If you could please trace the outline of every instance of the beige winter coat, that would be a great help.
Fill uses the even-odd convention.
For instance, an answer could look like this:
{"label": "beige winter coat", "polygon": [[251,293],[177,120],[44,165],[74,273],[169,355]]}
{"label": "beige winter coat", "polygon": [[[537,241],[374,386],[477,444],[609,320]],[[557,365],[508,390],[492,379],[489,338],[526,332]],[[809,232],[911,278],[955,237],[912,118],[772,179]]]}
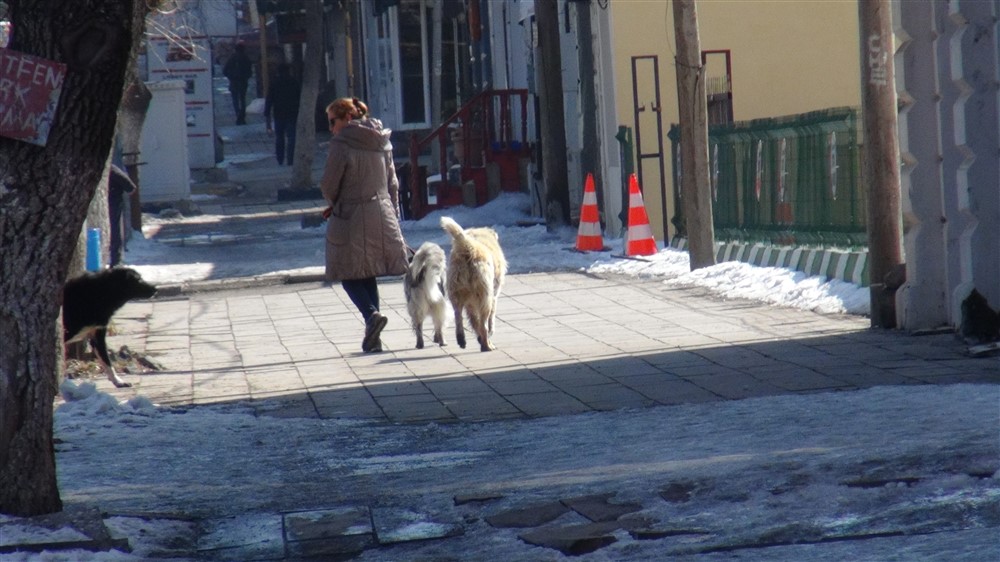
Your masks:
{"label": "beige winter coat", "polygon": [[389,129],[383,129],[378,119],[367,118],[353,121],[331,139],[329,152],[321,184],[322,193],[333,209],[328,221],[326,239],[326,281],[335,281],[404,274],[407,266],[405,242],[400,229],[398,214],[398,181],[395,175]]}

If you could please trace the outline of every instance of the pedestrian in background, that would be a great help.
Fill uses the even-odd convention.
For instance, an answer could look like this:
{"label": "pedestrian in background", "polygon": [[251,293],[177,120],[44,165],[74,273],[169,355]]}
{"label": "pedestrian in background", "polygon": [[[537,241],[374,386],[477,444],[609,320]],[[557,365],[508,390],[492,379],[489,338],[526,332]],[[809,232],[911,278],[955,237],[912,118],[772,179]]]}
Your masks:
{"label": "pedestrian in background", "polygon": [[245,46],[241,43],[237,43],[234,48],[234,53],[228,60],[223,69],[223,74],[229,79],[229,86],[235,113],[237,125],[246,124],[246,96],[249,80],[252,74],[252,63],[245,51]]}
{"label": "pedestrian in background", "polygon": [[108,186],[108,207],[110,226],[109,242],[110,250],[109,262],[112,268],[121,262],[124,248],[122,216],[124,200],[124,194],[135,192],[136,186],[126,172],[112,163],[110,167]]}
{"label": "pedestrian in background", "polygon": [[322,192],[330,206],[324,214],[328,219],[326,238],[326,278],[328,282],[339,281],[365,320],[366,327],[361,349],[366,353],[383,351],[380,335],[388,319],[379,313],[378,276],[401,275],[407,270],[406,247],[399,223],[399,187],[394,168],[390,130],[382,127],[380,120],[368,116],[368,107],[356,98],[339,98],[326,107],[332,137],[321,185]]}
{"label": "pedestrian in background", "polygon": [[285,63],[278,66],[276,77],[271,82],[265,100],[264,117],[265,115],[267,134],[275,134],[275,152],[278,165],[284,164],[287,156],[287,162],[289,166],[293,165],[296,135],[296,125],[299,108],[301,86],[298,81],[292,76],[290,66]]}

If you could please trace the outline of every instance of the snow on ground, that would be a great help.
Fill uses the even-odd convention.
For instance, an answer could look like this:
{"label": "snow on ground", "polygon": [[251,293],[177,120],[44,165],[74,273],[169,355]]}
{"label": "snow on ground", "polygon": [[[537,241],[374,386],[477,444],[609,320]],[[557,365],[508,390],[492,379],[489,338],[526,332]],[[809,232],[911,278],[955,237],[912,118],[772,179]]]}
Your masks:
{"label": "snow on ground", "polygon": [[[497,229],[512,273],[564,270],[579,270],[598,273],[663,279],[665,283],[704,286],[722,297],[748,299],[819,312],[864,315],[869,314],[869,292],[867,288],[839,280],[814,277],[790,269],[758,267],[738,262],[726,262],[691,272],[687,251],[663,248],[656,255],[638,259],[622,258],[623,239],[606,239],[611,251],[584,253],[575,251],[576,231],[569,227],[551,233],[529,217],[530,199],[524,194],[505,193],[490,203],[478,208],[460,207],[431,213],[419,221],[404,221],[403,230],[410,246],[415,248],[427,240],[447,247],[451,240],[439,227],[440,216],[447,214],[465,227],[491,226]],[[324,228],[303,229],[295,227],[280,232],[247,250],[253,252],[253,259],[242,259],[227,266],[223,276],[218,273],[223,266],[217,261],[172,260],[179,248],[151,240],[135,239],[129,243],[125,261],[140,271],[144,278],[155,284],[180,283],[224,277],[253,276],[272,274],[319,274],[323,272]],[[188,219],[143,218],[147,224],[192,220],[208,223],[222,218],[202,215]]]}
{"label": "snow on ground", "polygon": [[[622,536],[616,544],[578,558],[582,561],[655,560],[706,549],[719,552],[697,560],[731,560],[724,548],[764,541],[809,542],[819,537],[888,536],[878,539],[831,541],[821,545],[740,549],[740,560],[995,560],[1000,554],[1000,483],[996,421],[1000,390],[996,385],[900,386],[806,396],[777,396],[738,401],[478,424],[389,425],[355,420],[282,419],[257,416],[237,405],[161,410],[140,402],[114,405],[90,383],[66,383],[62,390],[68,401],[56,411],[61,491],[66,504],[95,503],[111,514],[154,512],[216,517],[370,503],[428,513],[456,513],[468,521],[464,536],[367,552],[360,560],[440,559],[461,552],[460,559],[561,560],[557,552],[530,546],[517,538],[518,530],[493,529],[480,520],[483,516],[519,504],[598,493],[617,493],[616,500],[641,503],[643,515],[668,524],[669,528],[705,531],[681,538],[641,541]],[[131,537],[134,553],[5,555],[4,560],[138,560],[179,530],[177,519],[144,519],[137,534],[135,518],[115,517],[108,524]],[[507,498],[485,507],[453,508],[453,496],[473,492],[497,492]],[[671,504],[657,494],[672,484],[691,489],[691,501]],[[917,482],[867,486],[856,483],[917,477]],[[19,529],[19,539],[31,538],[31,529]]]}

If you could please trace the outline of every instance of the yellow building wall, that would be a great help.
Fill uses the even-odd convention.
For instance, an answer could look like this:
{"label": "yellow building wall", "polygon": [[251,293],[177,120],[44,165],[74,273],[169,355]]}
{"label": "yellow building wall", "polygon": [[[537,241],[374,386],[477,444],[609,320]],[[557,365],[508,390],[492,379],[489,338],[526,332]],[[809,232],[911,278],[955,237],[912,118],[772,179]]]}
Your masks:
{"label": "yellow building wall", "polygon": [[[834,107],[860,105],[860,67],[857,3],[851,0],[697,0],[697,6],[701,50],[730,50],[732,59],[733,119],[737,121],[794,114]],[[678,122],[676,71],[674,65],[675,39],[671,0],[613,0],[608,3],[614,53],[616,112],[620,124],[635,128],[633,93],[633,57],[654,55],[658,58],[665,179],[666,201],[660,195],[659,161],[649,157],[642,159],[644,201],[655,237],[660,240],[664,232],[663,225],[673,214],[672,184],[673,164],[670,160],[670,142],[666,135],[671,125]],[[637,64],[639,105],[647,110],[640,113],[640,145],[636,143],[639,155],[657,153],[655,112],[650,111],[655,91],[651,59],[642,59]],[[723,57],[709,57],[709,77],[724,74]],[[668,236],[676,234],[671,224]],[[666,204],[666,220],[661,211]]]}

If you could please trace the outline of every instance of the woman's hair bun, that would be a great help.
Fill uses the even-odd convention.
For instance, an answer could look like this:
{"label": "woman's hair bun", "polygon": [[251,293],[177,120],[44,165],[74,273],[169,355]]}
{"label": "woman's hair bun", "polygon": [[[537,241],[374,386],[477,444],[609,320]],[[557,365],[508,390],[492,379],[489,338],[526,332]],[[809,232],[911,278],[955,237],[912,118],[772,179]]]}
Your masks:
{"label": "woman's hair bun", "polygon": [[356,110],[354,117],[357,118],[361,118],[367,115],[368,109],[365,103],[358,99],[359,98],[353,97],[352,102]]}

